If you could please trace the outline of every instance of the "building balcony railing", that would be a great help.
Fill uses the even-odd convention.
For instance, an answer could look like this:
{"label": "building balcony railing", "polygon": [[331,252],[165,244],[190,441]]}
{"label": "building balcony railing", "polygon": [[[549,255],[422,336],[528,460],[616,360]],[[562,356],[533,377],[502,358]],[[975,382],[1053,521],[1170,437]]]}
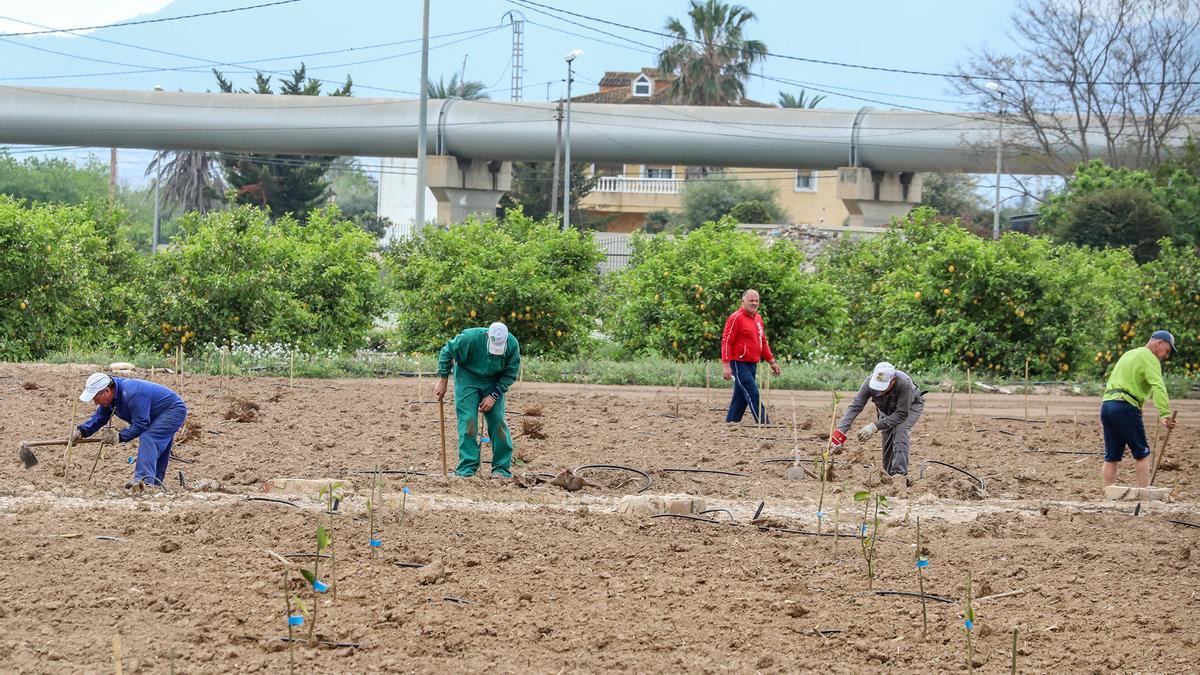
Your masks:
{"label": "building balcony railing", "polygon": [[593,192],[620,193],[656,194],[674,195],[681,192],[684,180],[671,178],[651,178],[603,176],[599,180]]}

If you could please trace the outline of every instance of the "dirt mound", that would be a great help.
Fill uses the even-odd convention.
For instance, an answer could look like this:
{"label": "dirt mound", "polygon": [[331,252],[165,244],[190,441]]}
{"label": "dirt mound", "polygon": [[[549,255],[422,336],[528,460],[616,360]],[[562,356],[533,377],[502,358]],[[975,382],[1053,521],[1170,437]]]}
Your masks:
{"label": "dirt mound", "polygon": [[521,436],[528,437],[534,439],[546,439],[547,437],[543,430],[544,428],[544,423],[542,420],[526,418],[522,418],[521,423]]}
{"label": "dirt mound", "polygon": [[261,408],[260,404],[250,400],[237,397],[234,397],[230,406],[226,411],[224,415],[224,420],[232,420],[240,423],[253,422],[258,420]]}
{"label": "dirt mound", "polygon": [[185,422],[184,426],[176,433],[175,440],[175,445],[181,445],[197,439],[201,439],[203,429],[201,424],[192,417],[188,417]]}

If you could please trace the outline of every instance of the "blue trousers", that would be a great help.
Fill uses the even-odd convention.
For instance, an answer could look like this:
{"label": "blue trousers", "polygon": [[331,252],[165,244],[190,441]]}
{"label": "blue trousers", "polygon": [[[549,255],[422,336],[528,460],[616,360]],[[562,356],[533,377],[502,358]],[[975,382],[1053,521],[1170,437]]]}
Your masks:
{"label": "blue trousers", "polygon": [[761,407],[756,379],[757,363],[736,361],[729,361],[733,377],[733,396],[727,412],[726,422],[740,422],[747,408],[749,408],[755,421],[764,424],[769,423],[765,409]]}
{"label": "blue trousers", "polygon": [[182,405],[176,405],[162,412],[152,420],[149,428],[138,437],[139,443],[138,452],[135,464],[134,481],[141,481],[151,485],[163,486],[175,435],[183,425],[187,415],[187,408]]}

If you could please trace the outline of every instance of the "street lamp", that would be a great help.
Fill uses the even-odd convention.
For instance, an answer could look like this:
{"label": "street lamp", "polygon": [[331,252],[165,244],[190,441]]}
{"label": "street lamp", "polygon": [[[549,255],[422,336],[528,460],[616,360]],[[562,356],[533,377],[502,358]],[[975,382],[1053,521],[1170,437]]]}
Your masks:
{"label": "street lamp", "polygon": [[[156,153],[156,170],[153,223],[152,240],[152,253],[157,253],[160,237],[160,215],[161,211],[160,202],[160,191],[163,155],[161,150]],[[154,85],[154,91],[159,92],[163,91],[162,85]]]}
{"label": "street lamp", "polygon": [[1004,109],[1004,90],[998,82],[990,81],[984,86],[989,90],[999,95],[999,111],[996,156],[996,165],[994,211],[993,226],[993,239],[999,239],[1000,233],[1000,185],[1002,169],[1003,119]]}
{"label": "street lamp", "polygon": [[571,173],[570,132],[571,89],[574,59],[583,54],[581,49],[574,49],[565,56],[568,69],[565,114],[564,176],[563,211],[563,220],[561,229],[565,230],[570,227],[570,179]]}

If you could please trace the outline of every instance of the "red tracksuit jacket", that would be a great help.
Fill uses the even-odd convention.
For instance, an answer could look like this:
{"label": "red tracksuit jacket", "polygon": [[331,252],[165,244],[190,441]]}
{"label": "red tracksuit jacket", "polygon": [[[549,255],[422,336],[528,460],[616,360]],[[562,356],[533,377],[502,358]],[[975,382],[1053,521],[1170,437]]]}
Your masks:
{"label": "red tracksuit jacket", "polygon": [[753,362],[774,360],[766,337],[761,314],[755,313],[752,317],[739,307],[726,321],[722,337],[721,360],[726,363],[732,361]]}

